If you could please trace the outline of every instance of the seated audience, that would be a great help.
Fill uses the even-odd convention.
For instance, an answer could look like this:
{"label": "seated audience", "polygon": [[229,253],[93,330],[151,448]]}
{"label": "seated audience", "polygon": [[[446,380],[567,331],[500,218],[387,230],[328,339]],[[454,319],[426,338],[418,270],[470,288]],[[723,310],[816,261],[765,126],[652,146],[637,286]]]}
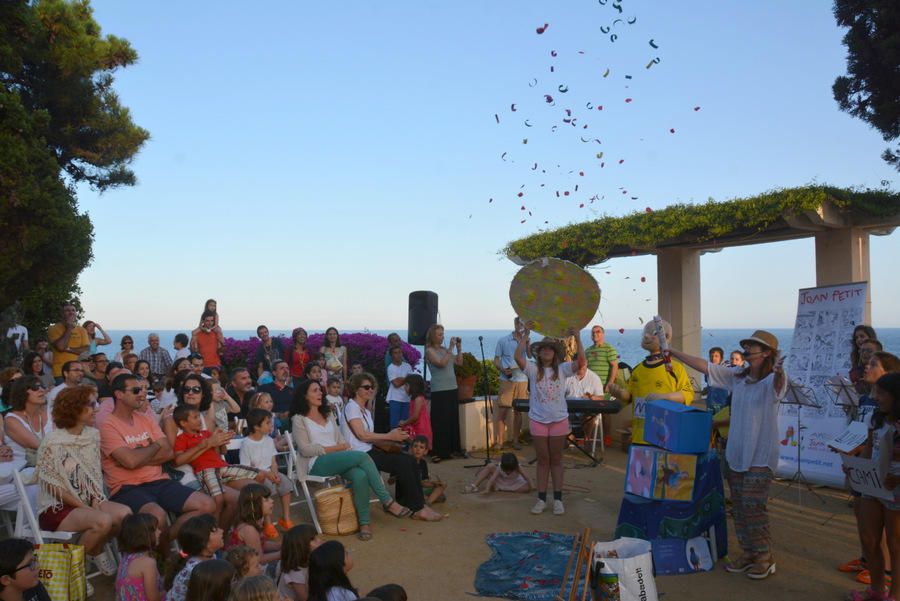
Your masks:
{"label": "seated audience", "polygon": [[104,575],[113,575],[116,570],[115,560],[103,550],[104,546],[118,531],[123,519],[133,512],[126,506],[110,501],[105,493],[100,454],[100,434],[93,426],[96,409],[96,391],[92,386],[80,385],[59,392],[53,411],[53,420],[56,427],[43,440],[37,454],[36,472],[40,488],[37,509],[41,529],[51,531],[58,530],[81,533],[78,543],[84,547],[87,555]]}

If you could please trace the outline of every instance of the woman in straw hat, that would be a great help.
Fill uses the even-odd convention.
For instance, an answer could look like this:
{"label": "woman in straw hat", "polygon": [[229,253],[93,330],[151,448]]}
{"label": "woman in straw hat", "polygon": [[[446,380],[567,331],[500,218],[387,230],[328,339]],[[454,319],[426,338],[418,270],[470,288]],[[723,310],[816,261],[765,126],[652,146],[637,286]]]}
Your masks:
{"label": "woman in straw hat", "polygon": [[689,366],[709,376],[709,385],[726,389],[732,394],[730,434],[726,454],[729,467],[728,477],[731,488],[735,528],[743,553],[741,557],[725,566],[730,573],[744,573],[752,579],[763,579],[775,573],[775,562],[772,552],[767,511],[767,500],[771,481],[778,462],[778,404],[786,393],[788,380],[782,368],[783,359],[778,352],[778,340],[772,333],[758,329],[749,337],[740,341],[745,362],[742,369],[709,364],[706,360],[674,350],[670,351],[672,355]]}
{"label": "woman in straw hat", "polygon": [[565,511],[562,501],[563,473],[562,456],[567,436],[570,430],[565,392],[565,381],[577,372],[586,362],[584,350],[578,330],[572,329],[568,333],[576,339],[577,361],[564,362],[565,348],[562,341],[552,338],[545,338],[531,347],[536,363],[525,361],[526,349],[530,343],[529,334],[532,324],[528,321],[525,335],[521,337],[514,356],[517,364],[528,376],[530,391],[529,413],[530,429],[537,458],[537,478],[538,500],[531,510],[532,514],[541,514],[546,507],[548,479],[552,476],[554,490],[553,511],[554,515],[562,515]]}

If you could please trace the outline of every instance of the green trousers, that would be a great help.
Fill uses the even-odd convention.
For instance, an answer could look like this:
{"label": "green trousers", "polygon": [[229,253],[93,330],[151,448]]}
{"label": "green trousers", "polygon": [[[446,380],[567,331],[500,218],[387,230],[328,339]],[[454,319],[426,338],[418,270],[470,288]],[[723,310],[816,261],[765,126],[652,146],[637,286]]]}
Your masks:
{"label": "green trousers", "polygon": [[392,498],[385,488],[378,470],[369,455],[360,451],[347,450],[330,453],[317,457],[309,473],[316,476],[334,476],[338,475],[352,484],[353,501],[360,526],[370,524],[370,513],[369,492],[371,488],[383,505],[391,502]]}

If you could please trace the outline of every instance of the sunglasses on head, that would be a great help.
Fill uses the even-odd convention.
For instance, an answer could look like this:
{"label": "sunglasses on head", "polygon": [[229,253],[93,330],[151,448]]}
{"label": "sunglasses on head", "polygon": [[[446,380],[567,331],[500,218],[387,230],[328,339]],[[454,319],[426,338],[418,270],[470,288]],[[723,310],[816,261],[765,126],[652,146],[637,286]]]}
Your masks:
{"label": "sunglasses on head", "polygon": [[202,387],[200,386],[184,386],[182,389],[183,392],[186,393],[200,394],[202,391]]}

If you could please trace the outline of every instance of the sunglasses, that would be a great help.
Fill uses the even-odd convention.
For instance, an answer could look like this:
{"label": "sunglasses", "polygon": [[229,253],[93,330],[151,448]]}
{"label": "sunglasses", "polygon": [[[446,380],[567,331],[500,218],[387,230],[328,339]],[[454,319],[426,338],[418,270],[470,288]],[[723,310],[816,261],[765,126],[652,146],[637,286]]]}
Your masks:
{"label": "sunglasses", "polygon": [[45,386],[40,382],[34,382],[33,384],[28,387],[32,391],[36,391],[45,389]]}
{"label": "sunglasses", "polygon": [[126,388],[122,390],[125,392],[129,392],[132,394],[137,395],[141,393],[142,389],[141,387],[129,387],[131,388]]}
{"label": "sunglasses", "polygon": [[369,384],[363,384],[365,385],[361,385],[359,388],[366,390],[373,390],[375,387],[373,385]]}
{"label": "sunglasses", "polygon": [[31,561],[25,564],[14,569],[9,575],[14,576],[18,572],[25,569],[36,569],[38,566],[38,561],[36,556],[32,556]]}
{"label": "sunglasses", "polygon": [[200,386],[184,386],[182,389],[183,392],[187,394],[187,393],[198,394],[202,393],[202,387]]}

